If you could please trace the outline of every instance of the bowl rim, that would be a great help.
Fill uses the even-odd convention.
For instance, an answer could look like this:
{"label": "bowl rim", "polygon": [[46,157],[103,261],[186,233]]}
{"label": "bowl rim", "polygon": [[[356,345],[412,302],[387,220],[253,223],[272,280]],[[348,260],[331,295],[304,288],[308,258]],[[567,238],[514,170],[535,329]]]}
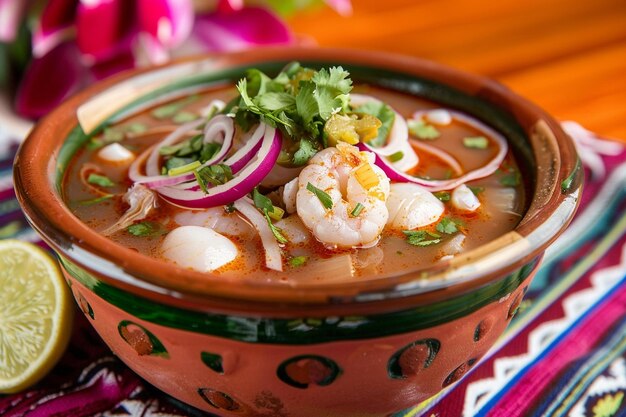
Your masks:
{"label": "bowl rim", "polygon": [[[18,151],[14,167],[14,181],[17,197],[28,220],[35,229],[56,252],[94,274],[107,283],[142,296],[168,303],[223,310],[242,309],[263,312],[316,306],[323,309],[330,306],[365,304],[385,305],[389,309],[430,302],[470,291],[500,278],[539,256],[570,222],[577,207],[582,185],[582,171],[573,143],[555,120],[538,107],[496,81],[419,58],[376,51],[331,48],[291,47],[272,47],[242,52],[191,57],[157,67],[128,71],[91,86],[67,100],[37,123]],[[337,283],[317,283],[313,286],[283,286],[275,283],[225,280],[219,276],[187,270],[137,253],[113,242],[89,228],[70,212],[55,189],[53,180],[59,149],[73,128],[78,125],[77,109],[96,95],[134,77],[155,74],[179,65],[209,62],[217,69],[232,66],[249,65],[271,59],[278,60],[327,60],[390,70],[435,81],[484,99],[507,110],[527,132],[535,156],[545,169],[539,170],[535,188],[531,194],[532,202],[522,221],[514,231],[449,261],[401,275],[381,277],[365,281],[348,281]]]}

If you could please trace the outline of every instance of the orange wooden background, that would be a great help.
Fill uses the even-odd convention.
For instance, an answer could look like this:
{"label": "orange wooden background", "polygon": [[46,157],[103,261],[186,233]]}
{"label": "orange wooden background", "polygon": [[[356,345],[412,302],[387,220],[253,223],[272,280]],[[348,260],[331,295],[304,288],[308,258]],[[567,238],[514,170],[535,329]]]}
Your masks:
{"label": "orange wooden background", "polygon": [[597,133],[626,141],[626,0],[492,0],[488,1],[436,0],[352,0],[354,11],[352,17],[344,18],[325,8],[317,8],[290,18],[290,24],[298,34],[315,38],[320,46],[336,46],[389,51],[426,58],[496,79],[538,104],[560,120],[575,120]]}

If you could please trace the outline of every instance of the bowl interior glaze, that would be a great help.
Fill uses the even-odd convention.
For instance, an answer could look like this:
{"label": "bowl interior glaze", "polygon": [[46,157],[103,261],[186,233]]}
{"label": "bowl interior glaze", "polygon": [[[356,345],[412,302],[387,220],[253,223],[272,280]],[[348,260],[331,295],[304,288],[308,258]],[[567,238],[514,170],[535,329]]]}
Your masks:
{"label": "bowl interior glaze", "polygon": [[[128,73],[91,87],[65,103],[39,123],[23,146],[16,160],[15,179],[19,198],[29,219],[50,245],[62,255],[77,262],[80,266],[105,275],[110,284],[155,299],[233,309],[241,307],[261,313],[273,309],[270,305],[278,301],[297,309],[304,305],[309,310],[319,308],[325,311],[330,307],[368,310],[374,301],[382,308],[395,309],[403,305],[428,304],[487,284],[538,256],[566,225],[573,215],[580,190],[581,170],[573,145],[554,120],[539,109],[496,82],[417,59],[377,53],[338,50],[282,48],[213,57],[200,57],[158,68]],[[252,66],[273,74],[293,59],[312,66],[340,65],[349,70],[354,80],[422,97],[475,116],[503,133],[508,138],[525,178],[529,204],[525,216],[515,230],[483,246],[432,267],[360,282],[345,282],[289,287],[257,282],[225,282],[218,277],[186,270],[152,259],[120,246],[89,229],[70,213],[60,197],[64,171],[73,154],[88,139],[119,118],[164,100],[186,95],[209,85],[233,84]]]}

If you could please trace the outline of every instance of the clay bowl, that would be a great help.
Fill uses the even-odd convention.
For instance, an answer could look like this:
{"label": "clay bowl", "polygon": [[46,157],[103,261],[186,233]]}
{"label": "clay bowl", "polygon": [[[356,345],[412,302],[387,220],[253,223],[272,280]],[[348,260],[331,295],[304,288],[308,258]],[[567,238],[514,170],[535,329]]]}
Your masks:
{"label": "clay bowl", "polygon": [[[549,115],[498,83],[423,60],[364,51],[282,48],[213,57],[200,57],[158,68],[127,73],[86,89],[40,121],[19,151],[15,167],[15,182],[18,198],[31,224],[56,252],[77,302],[104,341],[134,371],[156,387],[184,402],[218,416],[362,417],[387,415],[413,406],[459,380],[489,350],[514,315],[548,245],[561,233],[573,216],[581,190],[582,172],[572,142]],[[306,287],[279,286],[266,283],[226,282],[213,276],[180,269],[119,246],[90,229],[72,215],[60,197],[63,172],[76,148],[115,117],[140,109],[157,100],[182,96],[201,86],[240,79],[247,67],[257,67],[272,73],[294,59],[311,66],[344,65],[355,80],[417,95],[473,115],[506,135],[522,169],[530,198],[526,213],[516,229],[490,243],[431,268],[367,281],[322,283]]]}

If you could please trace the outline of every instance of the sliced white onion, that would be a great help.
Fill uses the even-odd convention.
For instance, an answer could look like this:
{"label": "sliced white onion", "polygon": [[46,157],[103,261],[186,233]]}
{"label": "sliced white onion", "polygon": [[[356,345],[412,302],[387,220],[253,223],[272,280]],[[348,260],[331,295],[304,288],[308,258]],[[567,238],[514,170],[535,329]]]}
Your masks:
{"label": "sliced white onion", "polygon": [[249,200],[244,198],[234,202],[235,209],[241,213],[254,227],[259,233],[265,252],[266,267],[273,270],[282,271],[283,267],[281,251],[280,247],[273,234],[267,222],[267,219],[252,205]]}
{"label": "sliced white onion", "polygon": [[265,131],[259,150],[253,156],[247,165],[232,179],[226,183],[210,188],[206,194],[201,190],[183,189],[172,187],[164,187],[157,189],[158,193],[170,203],[187,208],[206,208],[229,204],[243,197],[254,189],[270,171],[274,165],[280,153],[282,141],[280,132],[271,126],[263,124]]}
{"label": "sliced white onion", "polygon": [[105,146],[98,151],[97,156],[102,160],[109,163],[118,164],[123,164],[132,161],[135,157],[134,153],[129,150],[123,146],[116,142]]}
{"label": "sliced white onion", "polygon": [[450,110],[444,109],[434,109],[426,111],[425,116],[426,120],[434,124],[442,126],[449,125],[452,121],[452,116],[449,111]]}
{"label": "sliced white onion", "polygon": [[[398,112],[394,110],[395,114],[394,122],[390,130],[385,146],[373,148],[377,154],[388,157],[399,152],[402,152],[402,157],[399,161],[389,163],[394,169],[405,172],[415,167],[419,163],[419,158],[411,146],[408,141],[409,137],[408,127],[406,121]],[[362,105],[368,102],[376,102],[380,104],[381,100],[371,96],[360,94],[350,94],[350,99],[351,103],[357,106]]]}
{"label": "sliced white onion", "polygon": [[451,202],[453,206],[460,210],[472,212],[476,210],[480,207],[480,202],[476,196],[471,190],[471,189],[464,184],[462,184],[454,189],[451,194]]}
{"label": "sliced white onion", "polygon": [[[508,151],[508,144],[504,136],[485,124],[456,111],[450,111],[454,118],[480,131],[494,140],[498,146],[498,151],[495,157],[493,158],[484,166],[475,170],[470,171],[459,177],[446,180],[432,180],[415,177],[407,174],[398,170],[385,158],[377,154],[378,149],[363,143],[358,143],[357,146],[362,150],[376,153],[376,165],[383,169],[392,182],[412,182],[426,187],[432,192],[444,190],[449,190],[467,182],[488,176],[497,170],[505,158]],[[415,113],[416,117],[422,117],[422,111]]]}

